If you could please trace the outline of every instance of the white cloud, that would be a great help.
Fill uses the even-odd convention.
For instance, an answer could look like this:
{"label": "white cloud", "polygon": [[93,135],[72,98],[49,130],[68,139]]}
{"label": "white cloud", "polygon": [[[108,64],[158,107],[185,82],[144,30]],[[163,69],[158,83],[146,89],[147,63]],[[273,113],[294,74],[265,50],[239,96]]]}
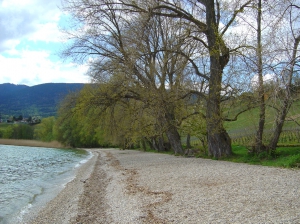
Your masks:
{"label": "white cloud", "polygon": [[69,83],[86,83],[89,81],[85,74],[87,70],[87,66],[83,65],[78,65],[71,63],[54,62],[49,59],[49,52],[43,51],[28,51],[24,50],[26,51],[21,51],[17,57],[9,58],[4,57],[0,55],[0,70],[1,72],[0,83],[4,83],[25,84],[30,86],[42,83],[56,82]]}
{"label": "white cloud", "polygon": [[47,23],[45,24],[38,24],[37,27],[38,27],[37,31],[28,37],[29,40],[36,41],[55,42],[61,42],[63,41],[62,37],[62,33],[59,30],[57,23]]}
{"label": "white cloud", "polygon": [[0,83],[4,83],[25,84],[30,86],[42,83],[56,82],[69,83],[85,83],[89,82],[88,78],[85,74],[88,68],[86,65],[78,65],[73,63],[58,61],[55,56],[58,52],[58,45],[53,43],[63,42],[62,33],[60,32],[58,24],[62,21],[63,13],[59,8],[62,0],[0,0],[0,70],[1,74],[0,79]]}
{"label": "white cloud", "polygon": [[[59,21],[62,13],[58,7],[60,4],[60,0],[54,0],[50,1],[46,0],[5,0],[0,3],[0,28],[1,32],[0,39],[0,52],[14,49],[17,45],[22,39],[33,40],[54,41],[56,42],[61,41],[57,24]],[[8,42],[13,43],[9,45]]]}
{"label": "white cloud", "polygon": [[23,6],[31,4],[35,1],[33,0],[3,0],[1,6],[5,8],[8,8],[18,6]]}
{"label": "white cloud", "polygon": [[[277,83],[278,83],[278,82],[277,78],[275,74],[267,74],[263,76],[263,80],[264,84]],[[251,80],[251,84],[252,88],[256,89],[258,87],[259,83],[258,79],[258,75],[254,75],[252,79]]]}

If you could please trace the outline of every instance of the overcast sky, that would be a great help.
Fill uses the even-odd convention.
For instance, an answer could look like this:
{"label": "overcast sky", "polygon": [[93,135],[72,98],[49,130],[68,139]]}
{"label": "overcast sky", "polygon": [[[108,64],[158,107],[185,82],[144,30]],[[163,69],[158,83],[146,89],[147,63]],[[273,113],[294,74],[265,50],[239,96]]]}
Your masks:
{"label": "overcast sky", "polygon": [[61,5],[61,0],[0,0],[0,84],[4,83],[23,84],[31,86],[43,83],[56,83],[60,82],[75,83],[84,83],[88,82],[88,78],[85,74],[87,67],[82,65],[78,65],[67,61],[63,61],[58,55],[60,51],[64,46],[64,41],[63,36],[59,29],[64,23],[66,17],[59,8]]}

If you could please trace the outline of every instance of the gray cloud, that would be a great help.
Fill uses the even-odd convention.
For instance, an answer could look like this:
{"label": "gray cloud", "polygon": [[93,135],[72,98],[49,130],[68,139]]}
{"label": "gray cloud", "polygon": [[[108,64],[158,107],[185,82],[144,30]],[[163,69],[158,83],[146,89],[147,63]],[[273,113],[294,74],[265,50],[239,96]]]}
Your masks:
{"label": "gray cloud", "polygon": [[34,31],[34,21],[35,15],[29,12],[25,12],[7,11],[6,12],[2,12],[0,15],[0,27],[1,33],[0,38],[0,42],[10,39],[18,38],[23,36]]}
{"label": "gray cloud", "polygon": [[50,0],[37,0],[35,4],[27,5],[20,6],[16,5],[9,7],[1,7],[1,5],[4,1],[0,1],[0,52],[7,50],[12,47],[11,45],[13,42],[25,37],[35,32],[38,28],[38,24],[53,20],[53,15],[58,12],[59,12],[59,8],[60,0],[48,1]]}

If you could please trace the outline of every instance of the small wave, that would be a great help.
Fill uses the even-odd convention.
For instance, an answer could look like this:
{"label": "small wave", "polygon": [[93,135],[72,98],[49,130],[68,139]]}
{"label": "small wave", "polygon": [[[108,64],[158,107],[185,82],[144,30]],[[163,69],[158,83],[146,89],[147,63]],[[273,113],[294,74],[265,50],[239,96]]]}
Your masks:
{"label": "small wave", "polygon": [[[36,210],[37,206],[43,205],[48,202],[58,194],[65,186],[69,182],[75,177],[75,169],[88,161],[92,156],[93,154],[84,152],[80,153],[69,150],[63,150],[43,148],[22,147],[10,146],[5,146],[1,151],[3,155],[0,159],[0,164],[3,165],[0,171],[0,181],[1,185],[0,192],[1,196],[0,211],[0,224],[13,223],[25,223],[21,220]],[[10,222],[12,217],[14,221]]]}
{"label": "small wave", "polygon": [[18,223],[22,223],[23,221],[24,216],[28,214],[30,211],[32,207],[32,204],[30,203],[22,209],[21,210],[19,214],[17,216],[15,221]]}
{"label": "small wave", "polygon": [[75,167],[76,168],[80,167],[81,165],[87,162],[93,157],[93,153],[91,152],[89,152],[89,156],[86,158],[80,161],[78,161],[80,162],[76,164]]}

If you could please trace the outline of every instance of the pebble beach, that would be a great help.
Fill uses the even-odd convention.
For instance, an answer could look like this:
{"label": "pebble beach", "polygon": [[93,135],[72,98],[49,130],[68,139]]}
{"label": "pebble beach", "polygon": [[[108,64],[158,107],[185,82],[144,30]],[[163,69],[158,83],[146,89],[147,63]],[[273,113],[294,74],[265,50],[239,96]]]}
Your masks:
{"label": "pebble beach", "polygon": [[155,153],[149,153],[131,150],[103,149],[90,149],[94,156],[79,168],[75,179],[68,183],[62,191],[51,201],[41,208],[37,214],[31,214],[25,223],[78,223],[118,223],[122,224],[147,223],[238,223],[300,223],[300,169],[288,169],[274,168],[206,159],[179,157]]}

